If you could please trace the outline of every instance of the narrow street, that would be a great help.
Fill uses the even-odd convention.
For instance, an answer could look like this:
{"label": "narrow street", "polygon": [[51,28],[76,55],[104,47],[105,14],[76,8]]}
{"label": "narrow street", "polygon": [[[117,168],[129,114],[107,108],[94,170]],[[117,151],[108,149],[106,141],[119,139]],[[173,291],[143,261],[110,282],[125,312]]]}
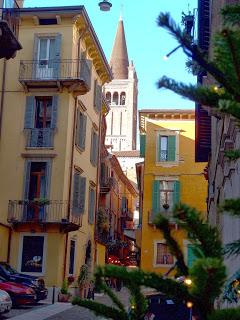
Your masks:
{"label": "narrow street", "polygon": [[[86,320],[101,319],[105,319],[100,316],[98,317],[92,312],[87,309],[77,306],[73,306],[69,303],[55,303],[53,306],[50,302],[47,304],[39,304],[35,306],[27,306],[23,308],[13,309],[7,314],[0,316],[1,320],[9,319],[20,320],[43,320],[47,319],[52,320],[66,320],[64,319],[73,320],[82,319]],[[128,299],[129,295],[126,289],[122,289],[121,291],[116,293],[126,307],[128,306]],[[99,294],[95,294],[95,300],[101,303],[108,305],[112,305],[111,300],[105,295]]]}

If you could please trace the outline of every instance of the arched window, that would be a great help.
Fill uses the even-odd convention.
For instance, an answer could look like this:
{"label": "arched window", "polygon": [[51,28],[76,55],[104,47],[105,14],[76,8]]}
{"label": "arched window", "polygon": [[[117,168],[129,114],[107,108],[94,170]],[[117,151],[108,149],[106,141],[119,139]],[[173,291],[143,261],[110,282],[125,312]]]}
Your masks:
{"label": "arched window", "polygon": [[120,105],[125,105],[126,97],[126,93],[125,92],[121,92],[120,97]]}
{"label": "arched window", "polygon": [[118,105],[118,99],[119,97],[117,92],[114,92],[113,97],[113,101],[112,99],[113,104]]}
{"label": "arched window", "polygon": [[108,103],[111,103],[111,94],[112,93],[108,92],[106,94],[106,99]]}

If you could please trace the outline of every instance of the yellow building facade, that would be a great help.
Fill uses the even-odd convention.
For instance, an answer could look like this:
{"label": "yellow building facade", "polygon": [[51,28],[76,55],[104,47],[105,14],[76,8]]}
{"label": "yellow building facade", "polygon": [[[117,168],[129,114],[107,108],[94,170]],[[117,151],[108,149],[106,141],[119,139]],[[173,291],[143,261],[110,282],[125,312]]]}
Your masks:
{"label": "yellow building facade", "polygon": [[[206,163],[195,163],[195,115],[193,110],[142,110],[139,112],[141,148],[140,153],[145,157],[144,164],[138,168],[138,175],[143,177],[140,195],[142,192],[142,207],[140,211],[142,224],[141,235],[141,269],[156,272],[165,273],[174,265],[175,261],[168,248],[161,232],[153,225],[154,216],[160,212],[165,216],[171,219],[171,215],[174,205],[180,202],[188,205],[194,207],[205,214],[206,208],[207,182],[202,174]],[[186,233],[178,227],[176,223],[172,219],[172,233],[178,242],[185,255],[186,263],[191,265],[194,258],[191,245],[188,241]]]}
{"label": "yellow building facade", "polygon": [[3,90],[1,94],[0,116],[1,120],[0,127],[1,136],[0,147],[0,261],[7,261],[20,272],[35,275],[44,278],[48,286],[60,286],[64,278],[70,275],[78,276],[80,268],[83,264],[87,263],[91,272],[94,262],[94,231],[96,198],[98,191],[98,142],[102,105],[101,86],[112,78],[110,69],[100,44],[84,7],[69,7],[25,8],[20,10],[20,20],[19,39],[23,48],[12,61],[0,61],[0,85]]}

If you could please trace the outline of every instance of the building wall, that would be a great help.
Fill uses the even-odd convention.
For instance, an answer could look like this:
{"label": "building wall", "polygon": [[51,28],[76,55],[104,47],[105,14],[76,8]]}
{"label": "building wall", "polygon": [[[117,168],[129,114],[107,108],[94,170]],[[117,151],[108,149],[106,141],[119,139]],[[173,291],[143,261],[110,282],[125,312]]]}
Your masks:
{"label": "building wall", "polygon": [[[22,17],[19,33],[19,39],[23,47],[15,59],[7,62],[5,90],[0,147],[0,173],[1,177],[0,186],[2,191],[0,195],[0,222],[7,223],[8,207],[8,200],[22,200],[24,196],[24,179],[25,161],[31,159],[51,159],[52,165],[50,191],[49,200],[69,201],[69,194],[71,170],[71,156],[73,140],[74,117],[75,103],[78,108],[80,103],[85,106],[87,119],[85,150],[81,152],[74,147],[73,165],[81,171],[86,180],[86,189],[85,208],[82,218],[82,225],[79,230],[67,233],[60,232],[59,226],[52,226],[45,229],[38,225],[26,225],[12,231],[12,237],[10,255],[10,264],[20,270],[20,260],[21,238],[25,233],[46,235],[45,242],[45,269],[42,275],[48,286],[60,286],[62,282],[65,268],[65,276],[67,276],[69,268],[70,240],[76,241],[74,275],[78,276],[81,265],[85,263],[85,254],[88,241],[91,240],[92,248],[91,271],[93,270],[94,240],[94,224],[88,224],[88,212],[89,202],[88,197],[90,183],[97,186],[97,168],[90,163],[91,134],[93,126],[99,135],[98,129],[100,113],[94,109],[94,82],[96,78],[99,84],[103,85],[103,78],[99,77],[93,64],[92,71],[91,90],[84,95],[78,97],[76,101],[66,87],[60,93],[44,88],[40,91],[26,92],[18,80],[20,60],[33,60],[34,33],[47,34],[62,33],[61,59],[72,59],[77,58],[77,47],[78,31],[73,22],[73,17],[61,17],[60,25],[51,25],[45,26],[35,25],[33,17]],[[26,102],[26,96],[44,96],[59,95],[57,123],[57,128],[54,134],[54,148],[46,149],[27,149],[24,128],[24,121]],[[5,242],[0,241],[0,260],[7,260],[8,232],[0,226],[0,239],[4,238]],[[87,58],[91,59],[88,52],[88,42],[84,37],[80,44],[81,51],[87,51]],[[0,71],[3,66],[3,61],[0,61]],[[0,86],[2,86],[2,77],[0,77]],[[73,178],[72,180],[72,192],[73,190]],[[66,253],[66,265],[65,262],[65,251]]]}
{"label": "building wall", "polygon": [[[226,199],[240,197],[240,181],[239,177],[240,173],[239,167],[240,163],[239,159],[235,161],[227,161],[224,157],[224,151],[232,148],[235,149],[240,149],[240,134],[239,129],[235,124],[233,119],[228,115],[217,115],[217,117],[213,116],[211,118],[212,127],[211,136],[212,141],[211,148],[211,154],[208,169],[209,182],[208,187],[208,215],[210,223],[218,227],[222,237],[223,245],[239,239],[240,219],[224,214],[219,214],[218,206]],[[222,1],[213,0],[211,8],[211,35],[210,54],[212,57],[213,51],[213,42],[214,33],[220,29],[222,22],[220,10],[225,4],[240,4],[240,0],[220,0]],[[229,276],[239,269],[240,259],[239,257],[233,257],[235,258],[225,259],[227,270]]]}
{"label": "building wall", "polygon": [[[180,201],[191,206],[196,208],[204,214],[206,214],[206,195],[207,185],[203,175],[204,163],[195,163],[194,157],[195,133],[195,124],[194,120],[154,120],[146,117],[146,140],[144,170],[143,201],[142,230],[141,249],[141,267],[145,270],[157,272],[166,272],[170,267],[169,265],[157,267],[154,262],[154,247],[156,242],[164,240],[162,233],[151,224],[147,223],[153,207],[152,204],[153,191],[152,186],[155,179],[177,178],[180,183]],[[161,130],[175,130],[180,133],[178,138],[176,155],[179,160],[174,163],[167,163],[162,164],[156,163],[157,143],[157,133]],[[173,234],[179,243],[180,247],[186,252],[187,235],[184,231],[179,229],[175,224],[172,224]]]}

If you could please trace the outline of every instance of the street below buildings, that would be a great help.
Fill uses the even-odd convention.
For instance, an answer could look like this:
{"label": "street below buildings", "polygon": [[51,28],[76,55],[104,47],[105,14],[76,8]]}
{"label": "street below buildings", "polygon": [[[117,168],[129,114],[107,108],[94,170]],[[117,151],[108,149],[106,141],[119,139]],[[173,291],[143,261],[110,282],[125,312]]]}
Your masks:
{"label": "street below buildings", "polygon": [[[87,309],[77,306],[73,306],[69,303],[60,303],[50,304],[50,300],[45,303],[40,303],[36,305],[32,306],[27,306],[19,308],[13,309],[8,313],[0,316],[1,320],[9,319],[18,320],[46,320],[44,319],[53,320],[74,320],[85,319],[83,320],[106,319],[100,316],[97,316],[92,312]],[[103,303],[110,306],[112,305],[110,298],[105,295],[101,294],[96,294],[94,299],[98,302]],[[126,307],[128,306],[128,301],[129,295],[126,289],[122,289],[121,291],[116,293]]]}

